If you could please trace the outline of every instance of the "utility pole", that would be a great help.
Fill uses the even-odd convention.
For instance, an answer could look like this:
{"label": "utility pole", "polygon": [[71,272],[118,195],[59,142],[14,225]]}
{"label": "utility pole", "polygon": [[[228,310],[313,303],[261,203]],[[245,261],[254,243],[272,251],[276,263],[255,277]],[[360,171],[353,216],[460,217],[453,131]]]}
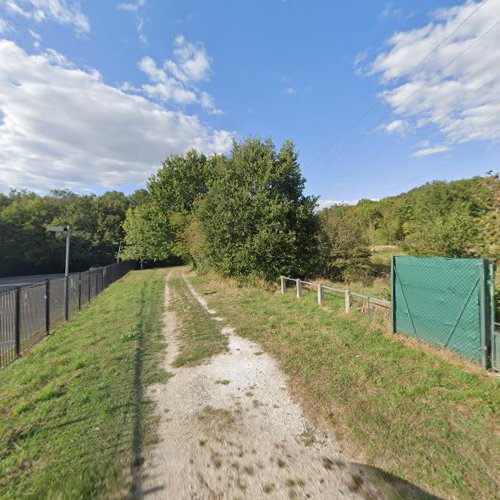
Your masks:
{"label": "utility pole", "polygon": [[71,230],[71,226],[67,225],[66,227],[60,226],[48,226],[46,230],[49,232],[66,232],[66,240],[65,263],[65,282],[64,305],[64,309],[65,319],[68,320],[69,316],[69,268],[70,248]]}
{"label": "utility pole", "polygon": [[66,229],[66,241],[65,264],[65,318],[67,322],[69,315],[69,266],[70,248],[71,230],[71,226],[67,224]]}

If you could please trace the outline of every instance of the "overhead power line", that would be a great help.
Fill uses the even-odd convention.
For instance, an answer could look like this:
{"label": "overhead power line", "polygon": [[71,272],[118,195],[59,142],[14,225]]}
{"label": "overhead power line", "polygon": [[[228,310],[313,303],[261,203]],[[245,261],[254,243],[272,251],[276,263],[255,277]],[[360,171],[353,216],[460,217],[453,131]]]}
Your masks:
{"label": "overhead power line", "polygon": [[[442,45],[445,42],[459,31],[475,14],[489,2],[489,0],[485,0],[478,4],[475,10],[468,16],[450,33],[441,40],[427,53],[425,57],[421,60],[408,72],[407,77],[408,77],[427,61]],[[335,146],[352,131],[355,129],[356,125],[362,121],[367,116],[377,107],[381,104],[377,101],[370,106],[361,116],[357,118],[353,125],[346,130],[334,141],[322,151],[310,162],[308,166],[311,167],[314,163]],[[471,48],[478,40],[477,38],[472,44],[459,54],[456,58],[443,68],[444,69],[457,60],[459,56]],[[487,34],[495,26],[492,26],[478,38],[481,38]],[[405,98],[398,106],[399,108],[411,95]]]}

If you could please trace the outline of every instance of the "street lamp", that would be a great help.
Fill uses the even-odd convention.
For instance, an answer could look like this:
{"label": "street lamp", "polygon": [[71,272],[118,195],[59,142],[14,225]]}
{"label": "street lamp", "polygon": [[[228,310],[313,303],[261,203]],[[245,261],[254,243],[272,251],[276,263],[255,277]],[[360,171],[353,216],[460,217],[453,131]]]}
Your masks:
{"label": "street lamp", "polygon": [[65,264],[65,284],[64,305],[65,319],[68,320],[69,314],[69,262],[70,248],[71,230],[71,226],[67,225],[66,227],[60,226],[49,226],[46,228],[47,232],[66,232],[66,241]]}
{"label": "street lamp", "polygon": [[114,245],[118,245],[117,262],[120,262],[121,251],[122,241],[116,242],[118,241],[112,241],[113,246]]}

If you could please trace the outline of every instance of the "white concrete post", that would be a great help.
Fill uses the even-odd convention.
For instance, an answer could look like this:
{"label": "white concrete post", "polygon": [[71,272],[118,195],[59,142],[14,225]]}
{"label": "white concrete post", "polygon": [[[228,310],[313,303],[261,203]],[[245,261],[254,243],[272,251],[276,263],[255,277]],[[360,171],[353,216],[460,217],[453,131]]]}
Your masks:
{"label": "white concrete post", "polygon": [[319,285],[318,283],[317,294],[318,305],[321,305],[323,300],[323,287],[320,283]]}
{"label": "white concrete post", "polygon": [[297,298],[300,299],[301,299],[302,295],[302,285],[300,279],[297,279],[296,282],[297,294]]}
{"label": "white concrete post", "polygon": [[344,292],[345,296],[345,313],[348,314],[349,314],[350,310],[350,303],[351,301],[350,296],[350,292],[351,291],[347,290]]}
{"label": "white concrete post", "polygon": [[285,278],[282,275],[281,277],[281,294],[285,294],[286,288]]}

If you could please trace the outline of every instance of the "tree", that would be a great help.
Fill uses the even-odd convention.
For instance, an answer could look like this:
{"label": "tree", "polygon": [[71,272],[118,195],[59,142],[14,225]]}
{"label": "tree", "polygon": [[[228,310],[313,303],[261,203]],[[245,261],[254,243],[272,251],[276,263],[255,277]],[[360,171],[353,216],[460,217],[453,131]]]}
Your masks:
{"label": "tree", "polygon": [[270,140],[248,139],[242,143],[234,142],[230,157],[217,157],[211,185],[205,196],[198,204],[196,211],[205,237],[205,248],[207,259],[211,266],[225,275],[240,276],[254,275],[268,279],[274,279],[281,274],[286,273],[303,276],[315,269],[317,219],[314,213],[316,199],[303,194],[305,180],[301,175],[294,146],[290,141],[285,142],[278,153]]}
{"label": "tree", "polygon": [[123,228],[125,232],[125,247],[123,253],[123,259],[128,260],[149,261],[156,262],[164,260],[172,255],[173,234],[169,219],[166,215],[156,210],[150,205],[142,205],[134,208],[130,207],[127,211],[125,220],[123,224]]}
{"label": "tree", "polygon": [[370,253],[367,247],[367,240],[363,225],[363,221],[352,207],[345,205],[338,205],[324,210],[319,214],[320,222],[321,274],[335,281],[344,281],[367,280],[373,276],[374,270],[370,260]]}

